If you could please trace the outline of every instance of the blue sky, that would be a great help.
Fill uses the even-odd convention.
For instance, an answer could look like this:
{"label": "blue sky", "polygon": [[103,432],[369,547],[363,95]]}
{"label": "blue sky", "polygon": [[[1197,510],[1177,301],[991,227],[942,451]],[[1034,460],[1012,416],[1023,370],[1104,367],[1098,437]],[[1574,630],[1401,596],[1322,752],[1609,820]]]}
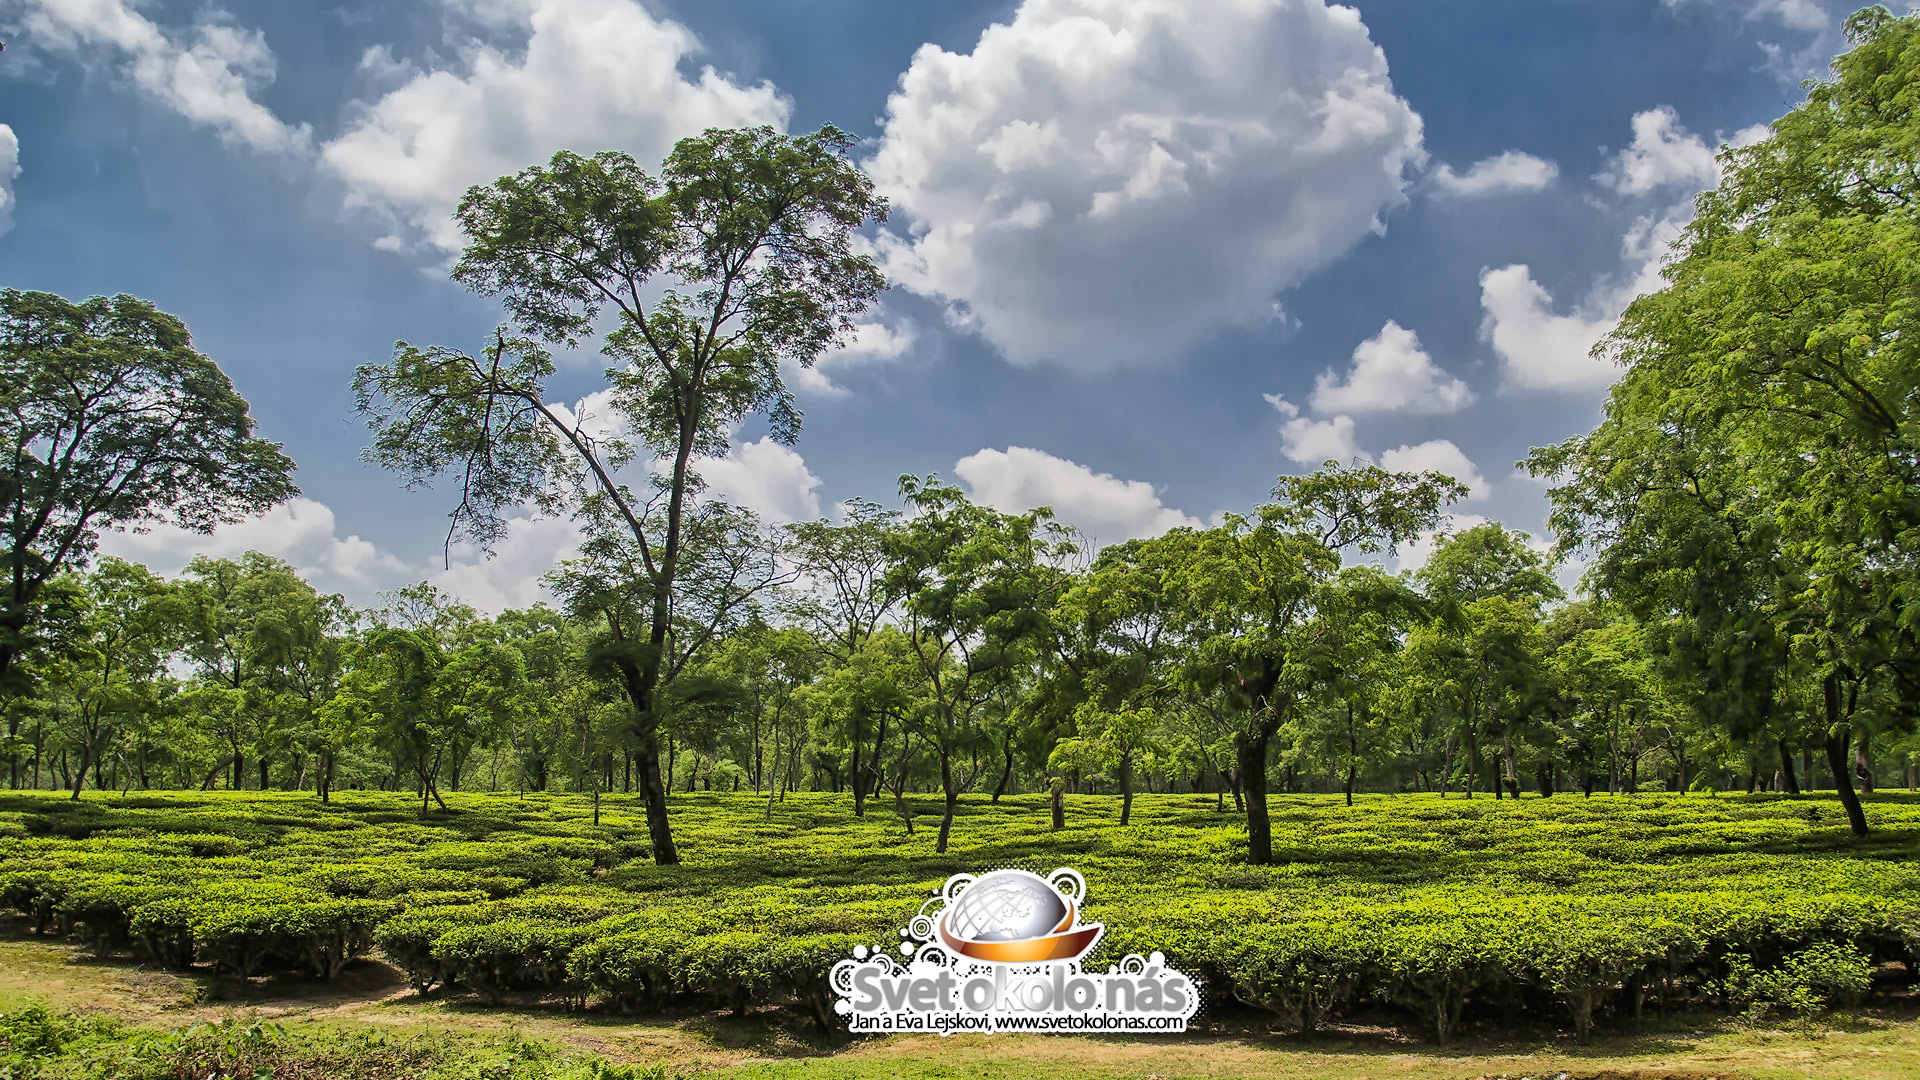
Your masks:
{"label": "blue sky", "polygon": [[[105,548],[172,571],[196,551],[269,550],[357,600],[426,576],[487,608],[526,603],[575,537],[566,522],[524,520],[492,561],[458,548],[443,568],[445,493],[408,491],[363,464],[347,386],[355,365],[384,358],[396,339],[476,348],[499,312],[448,280],[449,210],[467,186],[571,150],[623,149],[655,164],[674,139],[714,124],[772,123],[797,132],[832,122],[864,140],[855,155],[895,205],[874,246],[895,285],[851,347],[792,379],[807,419],[796,447],[775,447],[750,422],[732,455],[703,469],[714,490],[778,519],[825,514],[852,495],[891,500],[898,474],[938,472],[1006,510],[1044,503],[1104,542],[1253,507],[1275,479],[1329,457],[1452,472],[1475,485],[1455,525],[1491,518],[1539,534],[1543,489],[1512,469],[1527,450],[1590,427],[1612,372],[1585,354],[1635,292],[1656,286],[1659,254],[1714,171],[1720,143],[1760,138],[1837,48],[1846,6],[1809,0],[1368,0],[1343,8],[1312,0],[928,0],[888,4],[847,0],[455,0],[403,3],[0,0],[0,208],[0,284],[80,296],[126,291],[180,315],[300,465],[301,501],[206,538],[169,529],[108,538]],[[570,404],[599,385],[591,355],[565,367],[553,395]]]}

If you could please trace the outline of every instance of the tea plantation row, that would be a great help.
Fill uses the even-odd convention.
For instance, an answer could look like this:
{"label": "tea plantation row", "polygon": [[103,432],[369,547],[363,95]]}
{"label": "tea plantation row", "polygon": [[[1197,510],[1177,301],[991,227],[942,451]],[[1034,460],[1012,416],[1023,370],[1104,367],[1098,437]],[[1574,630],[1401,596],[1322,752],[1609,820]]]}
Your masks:
{"label": "tea plantation row", "polygon": [[1141,796],[1124,830],[1105,797],[1069,798],[1069,828],[1053,833],[1043,799],[968,800],[948,855],[935,857],[927,831],[909,837],[890,813],[855,820],[844,796],[797,795],[772,810],[754,796],[675,795],[675,820],[687,862],[663,868],[648,861],[640,807],[607,798],[598,827],[580,797],[461,795],[425,819],[404,796],[346,791],[324,806],[307,794],[153,793],[70,802],[41,794],[0,792],[0,905],[18,911],[34,932],[70,936],[100,955],[133,954],[172,967],[201,963],[244,977],[280,967],[327,978],[376,948],[422,988],[463,987],[489,1000],[522,993],[624,1011],[702,1001],[734,1008],[797,1003],[829,1025],[826,971],[857,944],[884,945],[948,874],[1000,866],[1077,867],[1089,880],[1088,916],[1110,928],[1094,963],[1158,948],[1205,982],[1207,994],[1269,1009],[1286,1025],[1306,1029],[1363,1008],[1396,1007],[1443,1041],[1473,1006],[1567,1024],[1583,1034],[1595,1017],[1637,1011],[1645,1001],[1727,1004],[1736,972],[1779,970],[1807,956],[1842,956],[1857,967],[1920,958],[1920,802],[1890,794],[1868,804],[1877,830],[1865,845],[1850,842],[1838,805],[1817,798],[1657,796],[1505,800],[1394,796],[1363,799],[1352,809],[1318,796],[1273,799],[1275,866],[1247,866],[1239,823],[1203,796]]}

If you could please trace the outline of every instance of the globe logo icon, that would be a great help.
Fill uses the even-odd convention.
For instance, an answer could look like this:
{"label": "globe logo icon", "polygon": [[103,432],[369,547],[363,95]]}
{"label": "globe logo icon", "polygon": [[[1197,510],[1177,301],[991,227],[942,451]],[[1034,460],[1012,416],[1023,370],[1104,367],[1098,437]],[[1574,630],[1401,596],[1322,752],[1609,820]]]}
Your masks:
{"label": "globe logo icon", "polygon": [[[1077,911],[1076,897],[1084,895],[1084,882],[1076,872],[1057,869],[1050,879],[1024,870],[1010,869],[996,871],[962,882],[956,895],[949,884],[949,903],[938,921],[941,940],[953,951],[976,960],[1023,963],[1076,958],[1091,948],[1104,928],[1098,924],[1075,927]],[[1072,891],[1063,893],[1062,884]]]}
{"label": "globe logo icon", "polygon": [[1023,941],[1043,936],[1060,928],[1062,920],[1071,915],[1066,901],[1054,888],[1033,874],[1015,870],[991,873],[975,881],[963,893],[948,919],[949,928],[963,938],[988,942]]}

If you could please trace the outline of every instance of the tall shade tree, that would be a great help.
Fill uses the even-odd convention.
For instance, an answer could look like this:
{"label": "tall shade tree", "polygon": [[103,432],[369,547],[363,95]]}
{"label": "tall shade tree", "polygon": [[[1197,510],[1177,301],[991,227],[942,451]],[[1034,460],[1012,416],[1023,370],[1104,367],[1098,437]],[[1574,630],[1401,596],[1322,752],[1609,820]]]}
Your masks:
{"label": "tall shade tree", "polygon": [[[1699,577],[1715,574],[1732,618],[1711,617],[1714,603],[1683,582],[1669,592],[1669,607],[1724,653],[1748,635],[1774,669],[1788,650],[1809,657],[1821,685],[1825,750],[1854,834],[1865,835],[1869,827],[1850,779],[1856,707],[1890,686],[1904,699],[1920,693],[1920,573],[1920,185],[1920,17],[1897,18],[1877,6],[1851,15],[1845,26],[1852,48],[1760,144],[1724,152],[1722,184],[1704,195],[1665,272],[1668,286],[1634,302],[1601,348],[1627,368],[1595,432],[1534,455],[1530,468],[1556,479],[1554,528],[1570,541],[1642,549],[1678,538],[1677,520],[1687,515],[1711,522],[1717,557]],[[1695,468],[1668,466],[1645,474],[1620,449],[1664,438],[1683,446]]]}
{"label": "tall shade tree", "polygon": [[958,487],[905,475],[899,483],[912,515],[888,538],[891,588],[903,597],[902,627],[928,692],[927,706],[913,713],[926,746],[936,755],[944,804],[935,852],[945,853],[959,796],[980,778],[979,750],[987,748],[985,722],[1008,682],[1021,678],[1037,641],[1046,639],[1048,614],[1066,583],[1065,559],[1076,550],[1064,527],[1054,524],[1047,508],[1012,516],[970,502]]}
{"label": "tall shade tree", "polygon": [[1414,638],[1411,653],[1416,681],[1435,691],[1434,698],[1449,702],[1458,720],[1467,763],[1466,796],[1471,799],[1482,764],[1480,736],[1498,737],[1500,762],[1496,770],[1507,791],[1518,792],[1514,739],[1537,705],[1544,706],[1544,641],[1541,622],[1541,606],[1563,596],[1543,557],[1528,546],[1526,535],[1490,522],[1444,538],[1416,577],[1431,602],[1434,625]]}
{"label": "tall shade tree", "polygon": [[1422,613],[1424,604],[1403,579],[1389,576],[1371,565],[1346,567],[1318,611],[1317,624],[1326,646],[1318,653],[1328,666],[1321,679],[1337,722],[1335,739],[1344,753],[1344,786],[1346,805],[1352,806],[1363,741],[1370,746],[1376,741],[1380,701],[1385,697],[1385,686],[1408,629]]}
{"label": "tall shade tree", "polygon": [[20,690],[14,661],[29,644],[41,591],[60,571],[85,561],[97,547],[101,530],[168,523],[204,533],[298,494],[291,478],[294,466],[276,444],[256,437],[247,404],[214,362],[194,350],[184,324],[145,301],[123,295],[75,303],[49,293],[0,290],[0,436],[6,457],[0,464],[0,533],[4,534],[5,591],[0,594],[0,697]]}
{"label": "tall shade tree", "polygon": [[247,552],[238,561],[200,556],[191,561],[178,585],[185,614],[185,654],[201,675],[200,701],[215,693],[231,695],[233,704],[216,715],[231,754],[231,787],[242,788],[246,751],[253,751],[261,790],[269,788],[273,757],[282,750],[304,759],[293,770],[301,775],[314,712],[330,696],[339,679],[348,618],[344,599],[336,595],[323,597],[289,564],[258,552]]}
{"label": "tall shade tree", "polygon": [[[65,637],[67,646],[48,672],[48,680],[60,689],[49,701],[59,731],[77,763],[70,774],[71,798],[78,800],[91,767],[96,788],[104,788],[105,766],[114,742],[124,730],[161,708],[171,682],[164,671],[167,657],[178,645],[183,612],[177,591],[142,566],[108,557],[85,578],[80,612]],[[130,777],[145,772],[135,763],[127,763]]]}
{"label": "tall shade tree", "polygon": [[[816,638],[837,667],[849,665],[898,604],[899,597],[888,584],[886,542],[901,513],[857,497],[845,503],[840,523],[823,520],[792,524],[793,554],[804,575],[796,585],[795,614],[814,629]],[[840,696],[845,708],[824,714],[843,720],[850,753],[848,769],[856,816],[864,816],[866,795],[877,786],[880,747],[884,742],[886,707],[876,712],[868,695]],[[880,737],[865,760],[869,721],[878,720]]]}
{"label": "tall shade tree", "polygon": [[[781,364],[807,366],[851,332],[854,319],[886,285],[877,265],[854,247],[854,230],[885,215],[886,203],[844,155],[854,139],[831,126],[793,137],[769,129],[713,130],[677,143],[656,179],[624,153],[556,154],[550,162],[468,191],[456,214],[469,244],[452,272],[456,280],[505,304],[518,334],[499,333],[480,355],[400,343],[390,363],[361,367],[354,388],[375,435],[366,456],[417,484],[451,472],[461,489],[450,532],[488,546],[505,535],[505,514],[524,503],[576,514],[593,534],[615,535],[633,552],[645,595],[627,632],[639,646],[609,657],[632,701],[636,744],[654,856],[661,863],[677,862],[658,765],[674,608],[685,574],[682,549],[690,502],[700,491],[697,458],[724,453],[736,422],[762,412],[779,441],[794,440],[801,420],[780,377]],[[548,404],[546,382],[555,367],[536,341],[574,346],[596,333],[596,319],[609,310],[615,318],[601,345],[608,359],[605,417],[583,417]],[[659,472],[644,495],[631,490],[616,473],[639,459],[658,460]]]}
{"label": "tall shade tree", "polygon": [[1437,523],[1442,506],[1466,494],[1463,485],[1438,473],[1397,474],[1372,466],[1349,468],[1330,461],[1308,477],[1282,477],[1273,489],[1274,501],[1257,509],[1252,517],[1229,515],[1224,525],[1200,532],[1176,530],[1160,541],[1171,550],[1155,561],[1170,568],[1163,582],[1168,610],[1180,613],[1180,679],[1194,699],[1214,705],[1232,737],[1247,814],[1249,862],[1271,862],[1271,830],[1266,802],[1268,754],[1272,739],[1295,710],[1316,701],[1332,681],[1340,659],[1330,653],[1344,638],[1318,615],[1340,604],[1341,551],[1389,552]]}

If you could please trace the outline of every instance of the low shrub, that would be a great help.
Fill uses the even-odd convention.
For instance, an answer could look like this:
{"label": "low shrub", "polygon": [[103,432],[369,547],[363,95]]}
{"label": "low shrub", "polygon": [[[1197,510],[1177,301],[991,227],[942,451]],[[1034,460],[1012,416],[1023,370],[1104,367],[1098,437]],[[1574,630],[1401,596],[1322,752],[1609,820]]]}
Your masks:
{"label": "low shrub", "polygon": [[1730,957],[1722,990],[1728,1001],[1741,1010],[1744,1022],[1757,1025],[1782,1014],[1790,1014],[1803,1024],[1831,1004],[1848,1004],[1858,1000],[1870,986],[1872,964],[1868,957],[1831,942],[1821,942],[1788,956],[1771,968],[1759,969],[1745,956]]}

